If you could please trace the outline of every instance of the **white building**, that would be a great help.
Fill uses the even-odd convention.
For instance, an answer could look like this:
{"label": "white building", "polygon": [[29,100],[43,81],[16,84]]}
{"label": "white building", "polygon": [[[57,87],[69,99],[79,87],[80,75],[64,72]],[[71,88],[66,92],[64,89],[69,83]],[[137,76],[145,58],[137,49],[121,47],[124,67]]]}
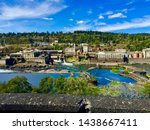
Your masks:
{"label": "white building", "polygon": [[150,48],[145,48],[147,49],[143,49],[143,52],[142,50],[144,57],[145,58],[150,58]]}
{"label": "white building", "polygon": [[116,49],[115,52],[126,53],[128,51],[125,49]]}
{"label": "white building", "polygon": [[88,45],[83,45],[83,53],[88,53],[89,49]]}
{"label": "white building", "polygon": [[6,59],[0,59],[0,65],[6,65]]}
{"label": "white building", "polygon": [[58,40],[53,41],[56,43],[58,43]]}
{"label": "white building", "polygon": [[65,54],[71,55],[75,55],[76,53],[75,48],[74,47],[70,48],[69,47],[64,49],[66,50],[65,51],[64,50]]}
{"label": "white building", "polygon": [[10,57],[13,58],[21,58],[23,56],[22,52],[18,52],[16,53],[10,53]]}
{"label": "white building", "polygon": [[27,59],[35,58],[34,57],[34,51],[32,50],[24,50],[22,53],[24,58]]}
{"label": "white building", "polygon": [[126,56],[128,55],[124,52],[123,52],[109,51],[107,52],[98,52],[98,59],[123,59],[124,56]]}

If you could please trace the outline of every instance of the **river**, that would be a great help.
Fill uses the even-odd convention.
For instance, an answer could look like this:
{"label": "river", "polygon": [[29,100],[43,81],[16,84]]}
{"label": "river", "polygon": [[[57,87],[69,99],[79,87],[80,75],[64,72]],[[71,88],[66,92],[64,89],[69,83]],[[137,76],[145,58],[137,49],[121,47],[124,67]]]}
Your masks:
{"label": "river", "polygon": [[[14,72],[11,70],[0,70],[0,82],[6,82],[13,78],[17,76],[25,76],[31,84],[35,86],[39,86],[39,84],[41,80],[42,79],[46,77],[51,76],[55,78],[59,77],[60,76],[65,76],[63,77],[67,78],[72,74],[68,73],[61,73],[63,74],[55,73],[28,73]],[[88,71],[91,75],[95,76],[98,82],[99,87],[100,86],[104,85],[108,85],[111,81],[117,81],[127,83],[134,83],[132,84],[136,83],[136,81],[128,77],[126,77],[122,76],[117,73],[114,73],[112,72],[108,69],[91,69],[93,70],[88,70]],[[66,67],[69,71],[74,72],[74,77],[79,76],[79,73],[77,73],[82,71],[81,70],[77,72],[77,69],[73,69],[68,67]],[[85,69],[82,69],[83,70],[85,71]]]}
{"label": "river", "polygon": [[131,78],[123,76],[122,76],[118,73],[114,73],[108,69],[94,69],[89,71],[88,71],[91,75],[95,76],[97,80],[99,85],[107,85],[112,81],[116,81],[126,83],[130,83],[134,84],[137,82]]}

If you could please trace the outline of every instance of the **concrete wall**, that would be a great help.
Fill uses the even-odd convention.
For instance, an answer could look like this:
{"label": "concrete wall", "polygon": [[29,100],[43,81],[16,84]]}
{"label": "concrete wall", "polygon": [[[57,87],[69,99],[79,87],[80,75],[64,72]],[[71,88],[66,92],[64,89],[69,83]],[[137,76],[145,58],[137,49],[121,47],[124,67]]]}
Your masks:
{"label": "concrete wall", "polygon": [[60,95],[40,94],[0,94],[0,112],[74,112],[78,112],[79,108],[79,107],[78,103],[81,99],[86,98],[91,102],[92,109],[91,107],[91,112],[95,113],[99,113],[122,112],[120,113],[127,112],[150,112],[150,99],[137,99],[131,100],[127,99],[115,98],[111,97],[93,96],[82,96],[64,95]]}
{"label": "concrete wall", "polygon": [[0,61],[0,65],[6,65],[6,60],[5,59],[1,59]]}
{"label": "concrete wall", "polygon": [[128,55],[126,53],[116,52],[99,52],[98,55],[98,59],[104,59],[102,58],[107,59],[123,59],[124,55]]}
{"label": "concrete wall", "polygon": [[132,64],[139,63],[140,64],[144,64],[145,63],[150,64],[150,58],[146,59],[142,58],[144,59],[129,59],[129,63]]}
{"label": "concrete wall", "polygon": [[68,55],[68,54],[75,55],[76,51],[75,53],[75,48],[66,48],[65,50],[65,54]]}
{"label": "concrete wall", "polygon": [[89,49],[88,46],[83,46],[83,53],[88,53]]}
{"label": "concrete wall", "polygon": [[144,58],[150,58],[150,48],[146,48],[148,49],[143,49],[143,51],[142,51],[144,55]]}
{"label": "concrete wall", "polygon": [[27,53],[23,53],[23,56],[25,59],[34,58],[34,52],[25,52]]}
{"label": "concrete wall", "polygon": [[32,62],[43,63],[44,65],[45,61],[45,58],[43,57],[37,57],[33,58],[26,58],[27,63],[28,62]]}

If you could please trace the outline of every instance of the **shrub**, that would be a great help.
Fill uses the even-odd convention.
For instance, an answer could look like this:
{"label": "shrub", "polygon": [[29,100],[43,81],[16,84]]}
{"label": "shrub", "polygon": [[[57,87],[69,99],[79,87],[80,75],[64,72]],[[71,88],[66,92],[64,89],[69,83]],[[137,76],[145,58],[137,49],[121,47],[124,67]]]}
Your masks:
{"label": "shrub", "polygon": [[6,83],[4,82],[5,83],[0,83],[0,93],[6,93],[7,92]]}
{"label": "shrub", "polygon": [[144,88],[143,93],[148,94],[150,97],[150,82],[148,82],[144,84]]}
{"label": "shrub", "polygon": [[7,92],[12,93],[28,93],[32,91],[32,87],[30,83],[28,82],[26,77],[20,76],[18,76],[14,78],[9,81],[8,82],[6,86],[8,87],[6,87],[7,91]]}
{"label": "shrub", "polygon": [[45,78],[41,80],[40,84],[39,89],[41,93],[51,93],[55,94],[53,93],[60,94],[71,94],[88,95],[97,95],[99,91],[99,88],[96,86],[89,84],[87,80],[80,78],[82,77],[78,77],[74,78],[74,77],[65,78],[61,76],[61,77],[56,78],[48,77]]}

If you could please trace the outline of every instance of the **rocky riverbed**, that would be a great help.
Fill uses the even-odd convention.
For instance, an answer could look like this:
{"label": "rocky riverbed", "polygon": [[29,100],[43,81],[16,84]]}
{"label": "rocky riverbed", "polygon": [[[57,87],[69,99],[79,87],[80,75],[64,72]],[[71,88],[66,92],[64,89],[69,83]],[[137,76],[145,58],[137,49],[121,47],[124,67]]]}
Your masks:
{"label": "rocky riverbed", "polygon": [[41,70],[36,73],[61,73],[59,74],[64,73],[69,73],[69,71],[67,70],[60,70],[60,71],[53,69],[50,69],[46,70]]}
{"label": "rocky riverbed", "polygon": [[56,65],[47,65],[45,64],[31,63],[26,64],[28,63],[20,63],[22,64],[17,64],[13,66],[0,66],[0,69],[5,69],[17,71],[22,72],[49,72],[47,71],[52,69],[52,72],[54,72],[54,67],[55,69]]}
{"label": "rocky riverbed", "polygon": [[8,70],[8,74],[10,69],[10,71],[12,71],[20,73],[20,72],[23,73],[59,73],[57,74],[66,73],[70,73],[70,71],[66,69],[60,70],[56,70],[54,69],[58,66],[54,65],[39,64],[33,63],[35,64],[31,63],[33,64],[29,63],[31,64],[19,64],[12,66],[0,66],[0,69],[4,70]]}

